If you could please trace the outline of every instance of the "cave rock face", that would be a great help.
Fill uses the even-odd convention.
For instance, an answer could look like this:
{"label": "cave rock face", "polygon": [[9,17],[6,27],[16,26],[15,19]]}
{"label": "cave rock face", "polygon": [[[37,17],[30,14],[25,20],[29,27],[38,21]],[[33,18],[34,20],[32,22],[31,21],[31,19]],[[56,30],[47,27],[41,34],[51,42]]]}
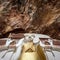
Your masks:
{"label": "cave rock face", "polygon": [[4,1],[0,1],[0,35],[5,34],[8,32],[13,31],[13,30],[21,28],[22,29],[27,32],[39,33],[46,34],[54,38],[60,39],[60,0],[2,0]]}

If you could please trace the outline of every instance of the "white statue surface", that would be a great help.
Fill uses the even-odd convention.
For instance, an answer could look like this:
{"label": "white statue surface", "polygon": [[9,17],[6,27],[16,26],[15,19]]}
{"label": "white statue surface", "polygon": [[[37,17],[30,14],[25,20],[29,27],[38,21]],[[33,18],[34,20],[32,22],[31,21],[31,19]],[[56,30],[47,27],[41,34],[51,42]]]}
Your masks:
{"label": "white statue surface", "polygon": [[[23,45],[24,45],[28,42],[32,41],[34,43],[32,44],[39,45],[44,48],[45,46],[46,45],[42,43],[39,38],[43,37],[41,38],[45,37],[43,38],[48,38],[48,42],[51,44],[49,45],[53,47],[53,43],[49,36],[40,34],[33,34],[35,33],[31,34],[27,33],[23,35],[25,36],[25,37],[21,39],[20,38],[17,44],[16,42],[16,51],[12,51],[7,53],[4,57],[5,58],[1,58],[6,52],[7,50],[0,52],[0,60],[20,60],[19,57],[20,57],[22,53],[21,54],[23,47],[22,49]],[[47,55],[49,60],[58,60],[56,59],[60,60],[60,52],[58,51],[49,50],[52,52],[47,51],[43,52],[47,54],[45,55]],[[12,42],[11,39],[8,39],[8,41],[6,41],[6,45],[4,46],[7,46]],[[31,46],[28,44],[27,44],[27,47]],[[28,46],[28,45],[29,45],[30,46]],[[9,49],[8,48],[8,50],[9,50]],[[34,49],[33,48],[33,50],[34,50]],[[28,51],[29,51],[29,50],[28,49]],[[28,55],[28,57],[29,57],[29,56]],[[22,60],[23,60],[23,59],[22,58]]]}

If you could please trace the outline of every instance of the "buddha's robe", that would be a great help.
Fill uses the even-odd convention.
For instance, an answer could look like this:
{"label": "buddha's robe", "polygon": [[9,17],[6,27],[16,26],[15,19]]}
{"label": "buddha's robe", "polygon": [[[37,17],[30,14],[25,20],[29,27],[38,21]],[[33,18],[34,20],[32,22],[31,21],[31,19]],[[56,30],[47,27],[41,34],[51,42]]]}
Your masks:
{"label": "buddha's robe", "polygon": [[46,60],[45,54],[44,54],[43,50],[40,45],[36,45],[32,42],[26,42],[28,43],[24,43],[22,48],[21,55],[18,60]]}

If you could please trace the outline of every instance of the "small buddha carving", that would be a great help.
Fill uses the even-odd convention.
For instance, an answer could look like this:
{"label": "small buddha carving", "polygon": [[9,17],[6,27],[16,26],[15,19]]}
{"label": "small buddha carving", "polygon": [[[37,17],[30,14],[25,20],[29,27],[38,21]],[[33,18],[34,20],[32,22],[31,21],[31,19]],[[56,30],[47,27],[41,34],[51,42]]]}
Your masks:
{"label": "small buddha carving", "polygon": [[33,38],[32,40],[30,36],[28,41],[27,39],[23,44],[22,48],[21,55],[18,59],[19,60],[46,60],[46,58],[42,48],[39,44],[34,44],[33,42]]}

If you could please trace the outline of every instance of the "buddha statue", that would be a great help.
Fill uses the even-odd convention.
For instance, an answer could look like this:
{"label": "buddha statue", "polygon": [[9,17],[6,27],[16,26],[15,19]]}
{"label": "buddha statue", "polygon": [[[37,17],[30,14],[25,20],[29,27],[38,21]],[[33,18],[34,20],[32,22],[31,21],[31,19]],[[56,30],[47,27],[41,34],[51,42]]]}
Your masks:
{"label": "buddha statue", "polygon": [[41,46],[38,44],[34,44],[32,39],[31,38],[30,36],[29,39],[30,40],[25,40],[25,42],[23,44],[21,54],[18,59],[19,60],[46,60],[46,57]]}

